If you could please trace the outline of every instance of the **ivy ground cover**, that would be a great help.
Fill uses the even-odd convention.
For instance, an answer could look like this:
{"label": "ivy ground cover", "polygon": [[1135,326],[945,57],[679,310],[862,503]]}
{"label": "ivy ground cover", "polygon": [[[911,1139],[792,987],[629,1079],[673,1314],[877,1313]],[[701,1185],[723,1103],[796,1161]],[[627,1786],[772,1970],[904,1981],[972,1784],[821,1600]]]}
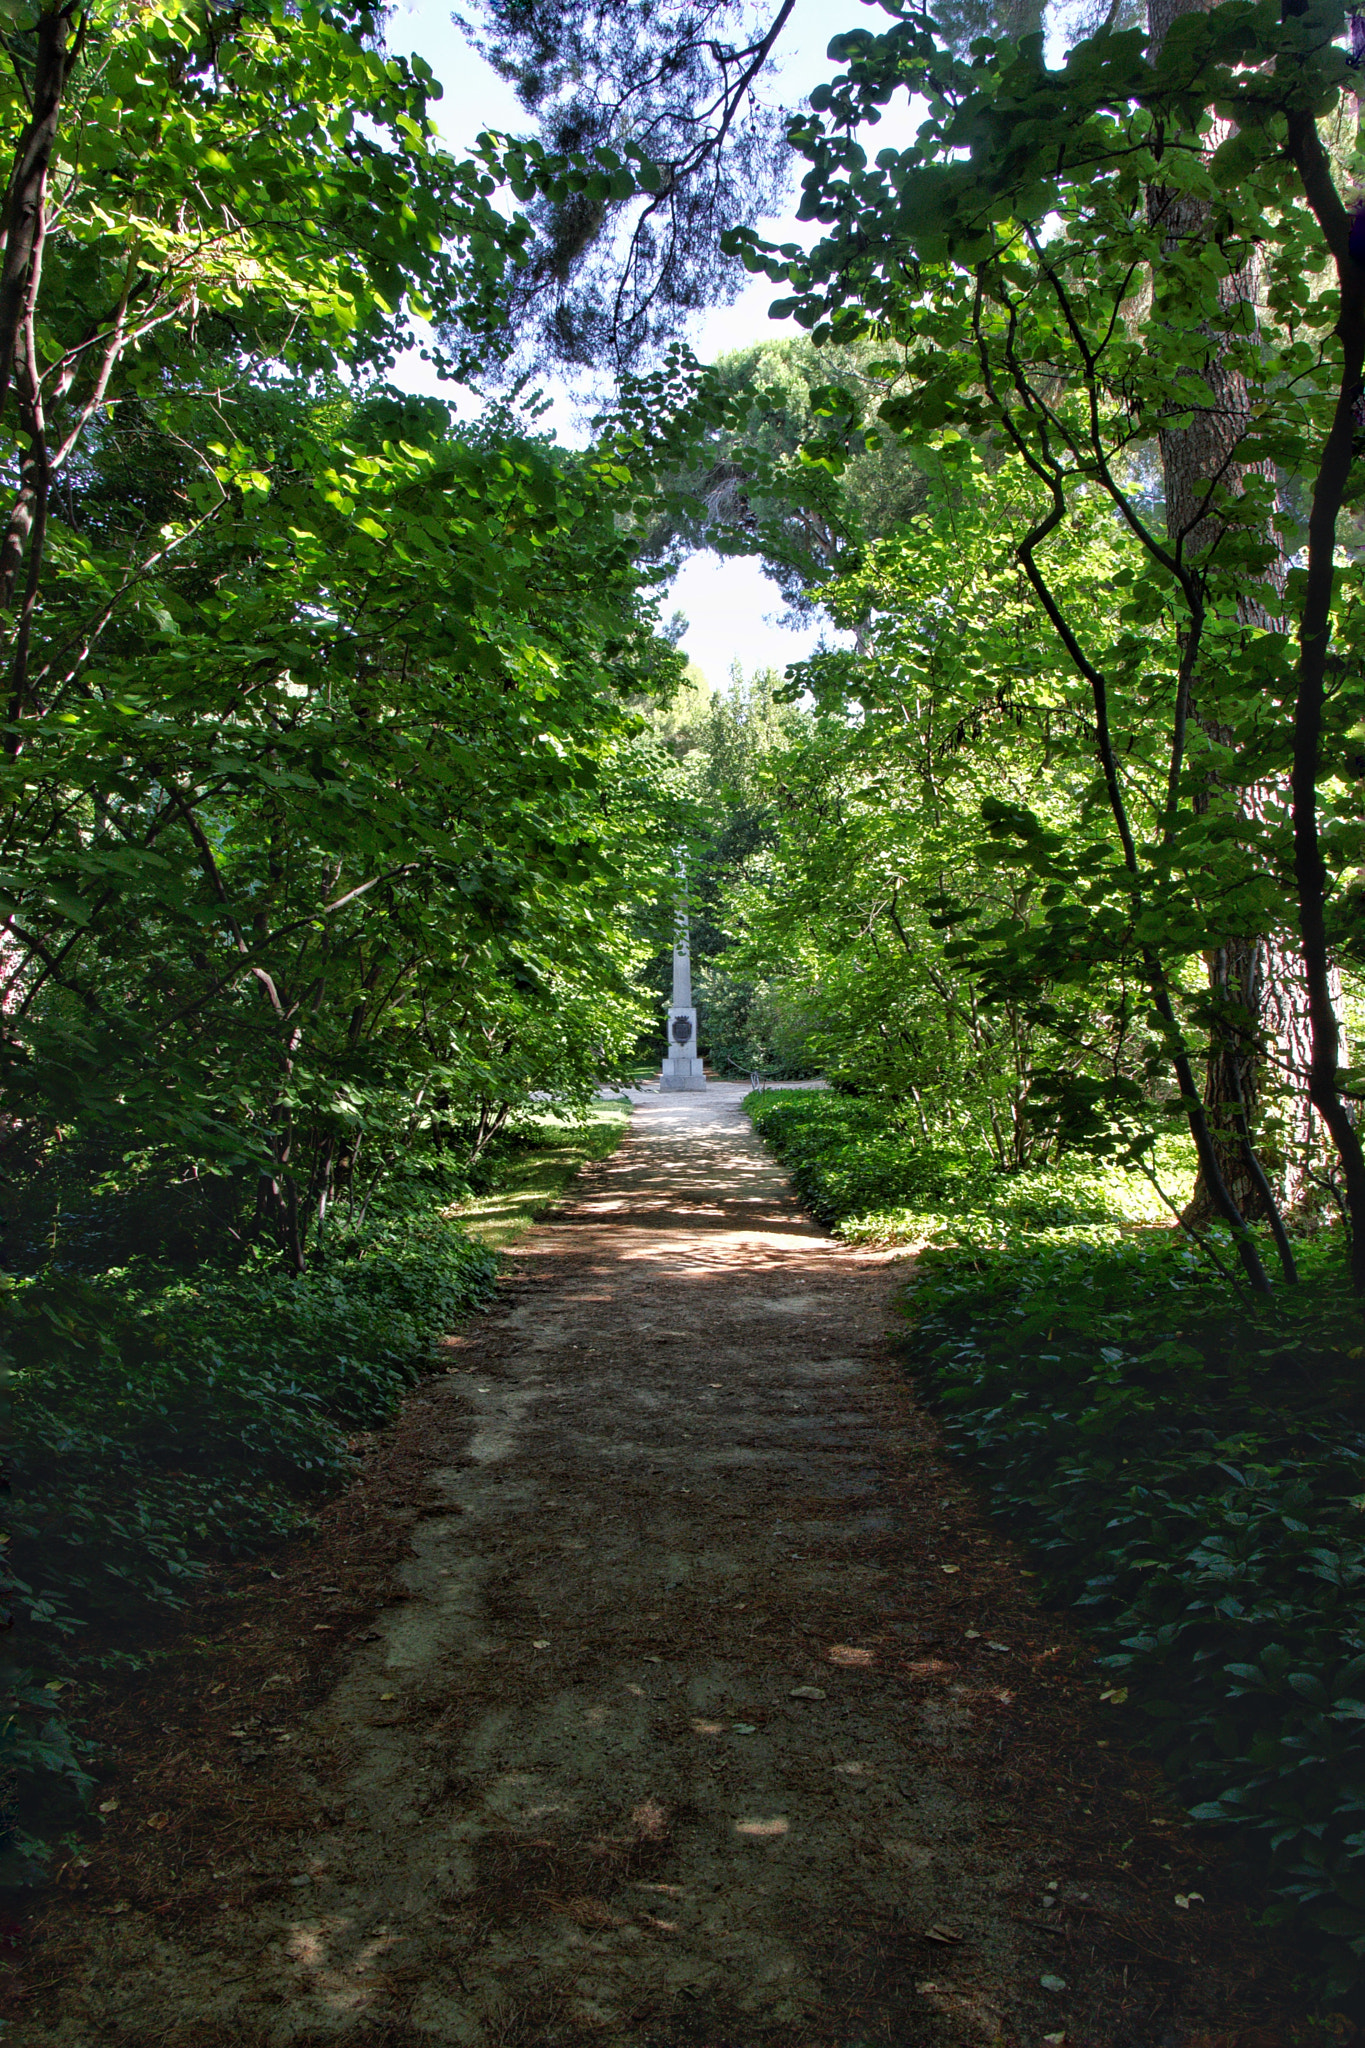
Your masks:
{"label": "ivy ground cover", "polygon": [[1328,1234],[1300,1245],[1301,1286],[1254,1307],[1178,1232],[1122,1220],[1133,1193],[1119,1177],[1083,1176],[1049,1175],[993,1176],[896,1129],[887,1110],[869,1100],[772,1094],[748,1098],[748,1110],[822,1219],[864,1236],[879,1215],[882,1233],[927,1239],[906,1294],[906,1355],[996,1512],[1032,1545],[1048,1596],[1077,1610],[1101,1651],[1116,1715],[1162,1758],[1198,1821],[1230,1831],[1250,1887],[1270,1886],[1274,1918],[1293,1918],[1325,1944],[1330,1990],[1359,1985],[1365,1950],[1365,1415],[1359,1391],[1362,1345],[1358,1317],[1342,1291],[1340,1251]]}

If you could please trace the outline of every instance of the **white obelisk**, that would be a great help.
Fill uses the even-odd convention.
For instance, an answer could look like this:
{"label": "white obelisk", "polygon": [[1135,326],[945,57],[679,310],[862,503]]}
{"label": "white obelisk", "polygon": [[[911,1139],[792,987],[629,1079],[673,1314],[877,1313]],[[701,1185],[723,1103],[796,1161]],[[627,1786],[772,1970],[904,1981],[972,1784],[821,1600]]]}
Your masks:
{"label": "white obelisk", "polygon": [[667,1026],[667,1044],[660,1085],[663,1090],[704,1090],[707,1086],[703,1063],[697,1049],[697,1013],[692,1001],[690,970],[690,939],[684,880],[679,862],[680,883],[673,955],[673,988]]}

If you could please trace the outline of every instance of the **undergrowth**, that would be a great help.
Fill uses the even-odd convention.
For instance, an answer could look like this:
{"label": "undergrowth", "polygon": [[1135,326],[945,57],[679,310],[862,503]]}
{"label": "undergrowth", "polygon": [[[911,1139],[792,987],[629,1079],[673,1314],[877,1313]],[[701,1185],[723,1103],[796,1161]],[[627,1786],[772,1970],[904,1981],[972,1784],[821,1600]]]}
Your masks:
{"label": "undergrowth", "polygon": [[1365,1978],[1365,1403],[1360,1384],[1365,1330],[1346,1289],[1340,1240],[1331,1231],[1298,1245],[1302,1283],[1263,1306],[1238,1293],[1177,1229],[1137,1228],[1122,1215],[1131,1194],[1120,1175],[1030,1175],[1025,1190],[887,1129],[887,1112],[867,1102],[765,1095],[745,1105],[827,1222],[874,1210],[918,1220],[902,1234],[928,1240],[907,1295],[907,1357],[944,1418],[950,1445],[979,1477],[992,1508],[1032,1545],[1050,1597],[1073,1608],[1102,1651],[1107,1696],[1184,1791],[1195,1819],[1233,1832],[1248,1883],[1269,1884],[1273,1916],[1312,1930],[1326,1946],[1328,1989],[1339,1994]]}
{"label": "undergrowth", "polygon": [[961,1232],[989,1219],[1023,1228],[1168,1220],[1171,1202],[1183,1203],[1193,1184],[1193,1149],[1176,1139],[1164,1138],[1157,1148],[1157,1186],[1137,1171],[1119,1172],[1076,1154],[1047,1167],[1002,1172],[980,1148],[944,1136],[931,1143],[883,1102],[822,1091],[775,1091],[748,1096],[745,1106],[757,1128],[783,1160],[814,1215],[850,1241],[917,1244]]}
{"label": "undergrowth", "polygon": [[63,1705],[77,1697],[82,1675],[140,1664],[159,1621],[184,1605],[212,1562],[253,1553],[307,1527],[310,1502],[353,1470],[348,1439],[385,1423],[430,1358],[434,1341],[488,1297],[500,1259],[483,1234],[491,1210],[499,1243],[510,1234],[497,1190],[512,1187],[522,1227],[543,1204],[584,1159],[615,1144],[624,1116],[572,1126],[552,1120],[503,1135],[471,1172],[435,1158],[395,1182],[358,1230],[337,1219],[308,1272],[297,1278],[264,1263],[179,1269],[147,1258],[91,1271],[90,1232],[82,1234],[82,1271],[58,1264],[27,1274],[0,1276],[0,1388],[6,1403],[8,1653],[0,1667],[0,1786],[9,1841],[0,1845],[0,1885],[35,1879],[52,1842],[76,1821],[89,1788],[89,1755]]}

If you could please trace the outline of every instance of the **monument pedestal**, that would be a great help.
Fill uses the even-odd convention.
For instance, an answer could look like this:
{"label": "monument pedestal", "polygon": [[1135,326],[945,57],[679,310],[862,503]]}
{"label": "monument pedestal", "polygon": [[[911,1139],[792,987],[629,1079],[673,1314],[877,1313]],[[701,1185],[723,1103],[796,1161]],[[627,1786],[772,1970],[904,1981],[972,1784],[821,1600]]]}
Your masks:
{"label": "monument pedestal", "polygon": [[669,1010],[668,1031],[669,1050],[663,1061],[660,1086],[662,1090],[706,1090],[707,1084],[702,1060],[697,1051],[697,1022],[695,1008],[676,1004]]}
{"label": "monument pedestal", "polygon": [[679,879],[682,884],[677,905],[674,941],[672,1003],[668,1013],[666,1054],[663,1060],[660,1086],[663,1091],[702,1091],[708,1086],[698,1048],[697,1013],[692,1001],[690,966],[690,945],[681,852],[679,858]]}

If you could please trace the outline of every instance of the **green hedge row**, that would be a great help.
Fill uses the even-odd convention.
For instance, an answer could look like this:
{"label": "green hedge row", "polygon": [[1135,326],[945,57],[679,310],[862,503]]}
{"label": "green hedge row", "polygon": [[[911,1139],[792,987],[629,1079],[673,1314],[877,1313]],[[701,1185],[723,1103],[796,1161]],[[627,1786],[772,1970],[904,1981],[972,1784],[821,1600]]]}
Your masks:
{"label": "green hedge row", "polygon": [[1304,1281],[1265,1309],[1237,1296],[1180,1233],[1078,1219],[1068,1227],[1028,1227],[1011,1214],[1012,1190],[958,1177],[961,1166],[891,1133],[878,1143],[875,1103],[750,1097],[750,1111],[824,1219],[839,1222],[845,1200],[866,1203],[878,1160],[877,1201],[915,1206],[932,1190],[968,1192],[972,1215],[956,1217],[955,1242],[923,1251],[908,1296],[907,1357],[945,1419],[950,1443],[980,1479],[991,1506],[1030,1542],[1053,1599],[1072,1605],[1102,1650],[1109,1690],[1185,1792],[1196,1818],[1238,1832],[1248,1875],[1270,1883],[1279,1916],[1294,1916],[1329,1944],[1329,1989],[1340,1992],[1365,1975],[1365,1415],[1360,1389],[1364,1331],[1345,1290],[1340,1244],[1330,1235],[1300,1245]]}

